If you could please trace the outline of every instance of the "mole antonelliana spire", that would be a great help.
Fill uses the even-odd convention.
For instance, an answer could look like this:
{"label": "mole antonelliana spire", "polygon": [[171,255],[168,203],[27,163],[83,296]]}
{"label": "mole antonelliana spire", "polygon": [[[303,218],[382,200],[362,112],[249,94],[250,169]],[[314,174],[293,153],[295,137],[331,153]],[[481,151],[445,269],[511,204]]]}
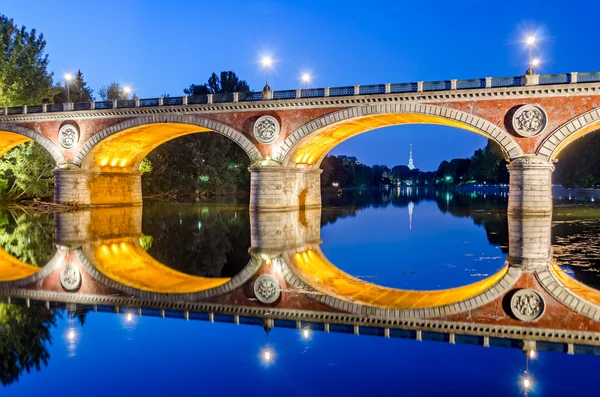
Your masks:
{"label": "mole antonelliana spire", "polygon": [[410,170],[412,170],[416,168],[413,162],[412,149],[412,144],[410,144],[410,152],[408,165],[407,165]]}

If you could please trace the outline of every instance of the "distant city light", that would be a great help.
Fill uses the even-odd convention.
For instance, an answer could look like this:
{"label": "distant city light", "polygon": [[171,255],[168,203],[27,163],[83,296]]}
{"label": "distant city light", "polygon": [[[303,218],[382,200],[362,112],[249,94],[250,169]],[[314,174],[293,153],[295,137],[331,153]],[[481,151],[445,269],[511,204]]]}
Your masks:
{"label": "distant city light", "polygon": [[334,187],[338,187],[339,185],[339,183],[337,182],[333,182],[332,185]]}

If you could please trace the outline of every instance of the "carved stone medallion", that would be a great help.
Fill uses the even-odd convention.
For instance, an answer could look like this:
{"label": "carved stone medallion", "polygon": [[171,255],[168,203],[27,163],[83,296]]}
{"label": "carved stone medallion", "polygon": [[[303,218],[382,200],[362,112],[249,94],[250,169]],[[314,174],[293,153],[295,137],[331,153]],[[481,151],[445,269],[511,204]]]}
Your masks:
{"label": "carved stone medallion", "polygon": [[544,310],[544,302],[541,296],[533,290],[529,289],[519,289],[512,297],[510,303],[511,311],[516,318],[522,321],[533,321],[540,317]]}
{"label": "carved stone medallion", "polygon": [[69,292],[75,292],[80,288],[81,284],[81,275],[79,269],[75,265],[68,263],[61,269],[60,274],[60,282],[63,289]]}
{"label": "carved stone medallion", "polygon": [[279,283],[273,276],[269,275],[262,275],[255,280],[254,287],[254,293],[256,297],[260,302],[269,304],[274,302],[280,297],[281,293],[281,289]]}
{"label": "carved stone medallion", "polygon": [[262,116],[255,122],[253,130],[254,135],[259,142],[267,144],[272,142],[276,140],[279,135],[280,131],[280,126],[278,122],[274,117],[270,116]]}
{"label": "carved stone medallion", "polygon": [[547,125],[547,117],[545,112],[541,107],[533,105],[524,105],[517,109],[512,118],[512,125],[515,132],[521,136],[526,137],[532,137],[541,133]]}
{"label": "carved stone medallion", "polygon": [[79,139],[79,133],[78,129],[75,125],[71,124],[64,124],[60,129],[58,135],[60,144],[66,149],[72,149],[78,143]]}

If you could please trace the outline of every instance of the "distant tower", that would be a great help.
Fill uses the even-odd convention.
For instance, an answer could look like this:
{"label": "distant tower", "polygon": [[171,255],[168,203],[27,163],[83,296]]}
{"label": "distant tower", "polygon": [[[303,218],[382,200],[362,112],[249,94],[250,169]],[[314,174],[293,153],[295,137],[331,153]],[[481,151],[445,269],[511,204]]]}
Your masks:
{"label": "distant tower", "polygon": [[412,221],[414,206],[414,202],[412,201],[411,200],[408,204],[409,222],[409,230],[412,230]]}
{"label": "distant tower", "polygon": [[410,144],[410,153],[408,165],[407,165],[410,170],[412,170],[416,168],[413,162],[412,149],[412,144]]}

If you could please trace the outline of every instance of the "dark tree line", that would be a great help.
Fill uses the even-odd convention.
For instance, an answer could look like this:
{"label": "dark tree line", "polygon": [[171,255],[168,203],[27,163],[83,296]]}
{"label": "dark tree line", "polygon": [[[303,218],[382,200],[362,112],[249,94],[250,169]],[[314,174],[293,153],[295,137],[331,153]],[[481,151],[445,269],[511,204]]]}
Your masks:
{"label": "dark tree line", "polygon": [[509,174],[506,166],[507,164],[501,149],[495,142],[488,140],[485,148],[477,149],[471,157],[467,159],[453,159],[450,161],[442,161],[439,166],[436,175],[436,181],[438,185],[455,185],[471,183],[487,183],[491,184],[508,183]]}
{"label": "dark tree line", "polygon": [[554,182],[561,184],[566,187],[581,187],[590,188],[600,186],[600,155],[600,133],[593,132],[573,142],[569,145],[559,154],[555,169],[553,176]]}

